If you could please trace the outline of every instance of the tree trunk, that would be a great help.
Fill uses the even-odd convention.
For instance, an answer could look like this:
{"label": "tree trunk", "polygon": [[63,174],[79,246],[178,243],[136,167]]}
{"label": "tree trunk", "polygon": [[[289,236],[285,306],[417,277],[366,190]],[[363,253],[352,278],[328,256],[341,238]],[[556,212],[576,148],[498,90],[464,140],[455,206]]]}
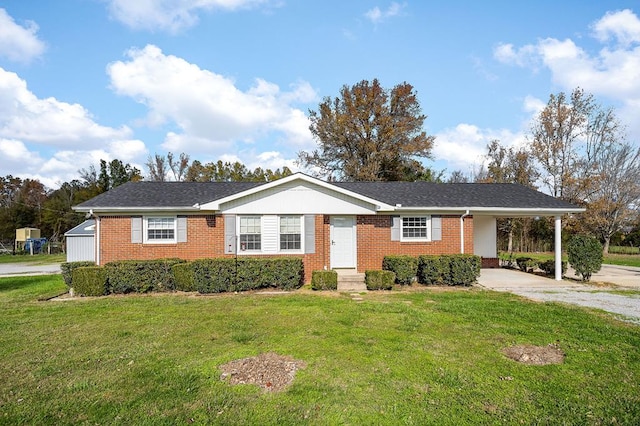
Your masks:
{"label": "tree trunk", "polygon": [[603,252],[604,254],[608,254],[609,252],[610,241],[610,237],[606,237],[604,240]]}
{"label": "tree trunk", "polygon": [[513,226],[511,226],[509,230],[508,237],[508,253],[512,253],[513,251]]}

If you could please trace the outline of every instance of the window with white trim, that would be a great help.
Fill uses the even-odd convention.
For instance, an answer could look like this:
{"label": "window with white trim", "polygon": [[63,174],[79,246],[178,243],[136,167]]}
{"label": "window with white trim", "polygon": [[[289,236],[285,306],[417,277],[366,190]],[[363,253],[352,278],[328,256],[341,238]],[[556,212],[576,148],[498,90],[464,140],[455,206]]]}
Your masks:
{"label": "window with white trim", "polygon": [[430,241],[430,216],[403,216],[401,222],[401,241]]}
{"label": "window with white trim", "polygon": [[240,251],[260,251],[262,247],[261,242],[261,216],[245,216],[239,218],[239,237]]}
{"label": "window with white trim", "polygon": [[279,220],[280,222],[279,228],[280,228],[279,234],[280,246],[280,251],[298,251],[302,249],[301,236],[301,216],[280,216]]}
{"label": "window with white trim", "polygon": [[176,243],[176,217],[147,217],[145,220],[145,242],[150,243]]}

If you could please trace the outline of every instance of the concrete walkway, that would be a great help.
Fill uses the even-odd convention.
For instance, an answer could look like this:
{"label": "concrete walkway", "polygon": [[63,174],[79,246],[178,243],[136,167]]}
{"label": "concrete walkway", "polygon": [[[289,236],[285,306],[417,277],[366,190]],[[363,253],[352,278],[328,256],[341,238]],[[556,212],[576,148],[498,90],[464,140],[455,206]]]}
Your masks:
{"label": "concrete walkway", "polygon": [[[477,285],[492,290],[510,292],[533,300],[561,302],[599,309],[618,315],[621,319],[640,324],[640,295],[636,294],[625,295],[610,293],[616,288],[599,287],[569,280],[557,281],[553,279],[509,269],[483,269]],[[616,275],[609,271],[604,271],[602,277],[617,277],[616,281],[622,283],[628,283],[625,289],[634,288],[640,289],[640,283],[633,280],[634,269],[631,273],[631,279],[627,281],[627,275],[623,274],[624,269]],[[606,281],[598,277],[594,276],[593,281]],[[607,281],[616,284],[612,279]]]}

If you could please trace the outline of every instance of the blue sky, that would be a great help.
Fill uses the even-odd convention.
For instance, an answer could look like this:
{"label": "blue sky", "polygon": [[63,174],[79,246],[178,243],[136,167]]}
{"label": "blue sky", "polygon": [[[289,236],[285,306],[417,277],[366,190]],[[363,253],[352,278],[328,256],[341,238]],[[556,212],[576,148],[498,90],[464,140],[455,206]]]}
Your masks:
{"label": "blue sky", "polygon": [[627,129],[628,140],[637,145],[640,135],[640,6],[636,1],[479,1],[197,0],[70,0],[44,1],[0,0],[0,174],[39,179],[51,188],[78,177],[78,170],[115,158],[136,165],[145,173],[144,163],[149,155],[184,152],[201,161],[240,161],[252,168],[295,167],[296,152],[315,148],[308,126],[308,109],[315,109],[324,96],[336,96],[341,86],[378,78],[386,88],[405,81],[414,86],[426,116],[425,131],[436,136],[433,158],[424,164],[439,170],[468,172],[481,164],[486,144],[494,138],[509,146],[525,143],[531,121],[552,93],[569,92],[579,86],[594,94],[602,104],[614,107]]}

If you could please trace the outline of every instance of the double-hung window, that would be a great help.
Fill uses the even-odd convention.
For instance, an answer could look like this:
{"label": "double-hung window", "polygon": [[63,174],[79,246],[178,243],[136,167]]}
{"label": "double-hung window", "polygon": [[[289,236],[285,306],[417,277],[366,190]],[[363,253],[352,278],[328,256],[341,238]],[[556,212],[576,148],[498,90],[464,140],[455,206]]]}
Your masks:
{"label": "double-hung window", "polygon": [[280,216],[279,221],[279,231],[280,251],[292,251],[301,250],[301,216]]}
{"label": "double-hung window", "polygon": [[146,220],[146,242],[153,243],[171,243],[176,241],[176,221],[175,217],[148,217]]}
{"label": "double-hung window", "polygon": [[260,251],[262,247],[261,242],[261,216],[244,216],[240,217],[239,230],[239,237],[240,251]]}
{"label": "double-hung window", "polygon": [[402,241],[429,241],[429,216],[403,216],[401,224],[401,231]]}

